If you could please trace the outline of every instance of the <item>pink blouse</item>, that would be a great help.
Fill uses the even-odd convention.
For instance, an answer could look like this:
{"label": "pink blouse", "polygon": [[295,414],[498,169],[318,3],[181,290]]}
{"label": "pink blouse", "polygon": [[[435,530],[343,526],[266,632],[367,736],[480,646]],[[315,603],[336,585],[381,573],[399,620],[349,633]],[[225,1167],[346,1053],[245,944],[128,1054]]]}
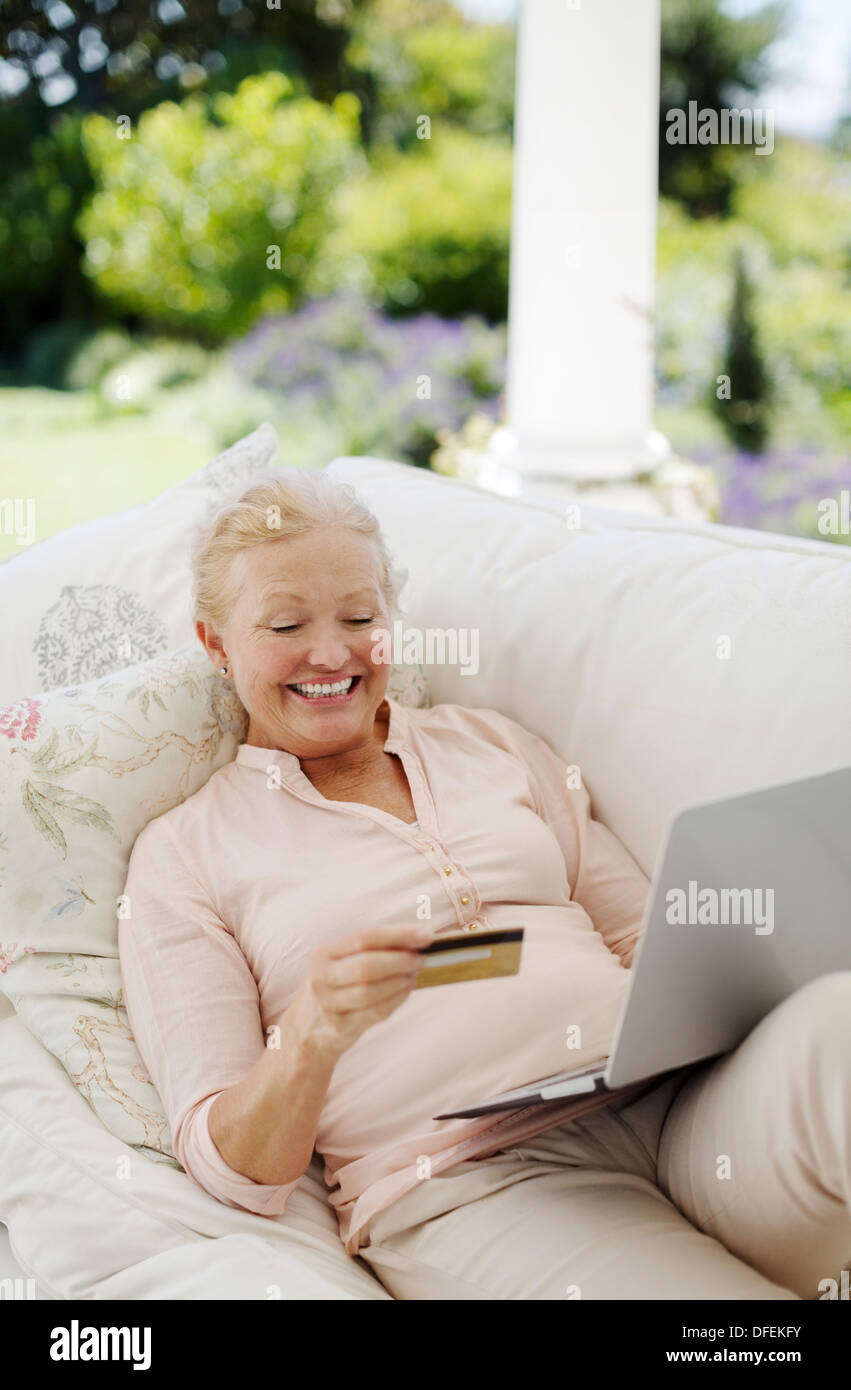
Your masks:
{"label": "pink blouse", "polygon": [[315,1137],[345,1249],[354,1256],[369,1220],[420,1181],[454,1163],[497,1151],[610,1101],[597,1094],[466,1119],[435,1120],[433,1116],[609,1054],[650,883],[625,848],[603,824],[591,818],[588,791],[567,785],[566,765],[543,740],[495,709],[443,704],[419,710],[388,699],[389,728],[384,750],[398,755],[407,774],[418,820],[414,825],[366,804],[328,800],[309,782],[294,754],[247,744],[190,799],[149,823],[136,840],[125,885],[131,916],[119,920],[119,955],[129,1020],[143,1059],[168,1115],[177,1158],[198,1184],[225,1204],[272,1217],[281,1214],[297,1182],[263,1185],[228,1167],[211,1138],[207,1117],[218,1095],[241,1080],[262,1054],[268,1029],[288,1006],[306,973],[307,958],[318,944],[363,926],[415,923],[426,907],[438,935],[477,922],[484,928],[525,926],[521,969],[515,976],[415,990],[391,1016],[367,1030],[336,1064]]}

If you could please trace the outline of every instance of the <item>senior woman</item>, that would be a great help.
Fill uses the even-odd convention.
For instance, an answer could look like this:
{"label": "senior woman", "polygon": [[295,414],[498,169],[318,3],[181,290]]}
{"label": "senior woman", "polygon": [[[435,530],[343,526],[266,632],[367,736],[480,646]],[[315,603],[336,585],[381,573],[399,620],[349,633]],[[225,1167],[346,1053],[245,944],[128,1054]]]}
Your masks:
{"label": "senior woman", "polygon": [[[609,1053],[649,890],[647,879],[612,832],[591,817],[589,798],[545,741],[495,710],[447,704],[411,709],[387,695],[389,669],[376,638],[393,625],[399,580],[375,518],[351,489],[321,474],[292,472],[260,480],[220,510],[199,539],[194,558],[196,631],[216,668],[233,683],[250,721],[236,757],[191,798],[146,826],[133,849],[126,885],[133,913],[119,924],[120,959],[130,1024],[170,1122],[176,1154],[194,1180],[225,1204],[277,1218],[318,1150],[346,1252],[364,1259],[396,1298],[817,1298],[813,1280],[833,1275],[851,1251],[848,1083],[839,1115],[817,1020],[848,1020],[848,987],[794,995],[728,1057],[621,1090],[465,1119],[435,1120],[433,1116]],[[518,975],[413,991],[425,942],[442,933],[524,924],[523,961]],[[718,1177],[725,1155],[733,1176]]]}

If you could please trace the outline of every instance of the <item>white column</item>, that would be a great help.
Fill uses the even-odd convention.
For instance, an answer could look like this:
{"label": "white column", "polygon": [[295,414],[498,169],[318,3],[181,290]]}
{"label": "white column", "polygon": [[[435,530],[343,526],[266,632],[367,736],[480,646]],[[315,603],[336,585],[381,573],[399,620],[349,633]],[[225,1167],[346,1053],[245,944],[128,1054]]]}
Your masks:
{"label": "white column", "polygon": [[501,437],[501,461],[522,474],[584,478],[632,476],[657,455],[652,436],[653,362],[652,321],[656,231],[660,0],[524,0],[519,18],[514,180],[510,279],[508,377],[506,399],[508,434]]}

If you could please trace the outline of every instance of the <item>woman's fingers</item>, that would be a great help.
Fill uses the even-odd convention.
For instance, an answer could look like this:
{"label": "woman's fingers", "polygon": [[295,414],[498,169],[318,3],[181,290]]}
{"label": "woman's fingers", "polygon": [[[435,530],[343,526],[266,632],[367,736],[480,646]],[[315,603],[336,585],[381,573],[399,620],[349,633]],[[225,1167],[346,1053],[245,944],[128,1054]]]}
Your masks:
{"label": "woman's fingers", "polygon": [[365,951],[330,962],[326,974],[327,983],[334,988],[372,984],[391,978],[407,977],[424,964],[424,957],[418,953],[400,949]]}
{"label": "woman's fingers", "polygon": [[315,952],[312,972],[313,986],[324,1010],[331,1016],[377,1013],[384,1018],[408,996],[425,961],[420,950],[434,935],[428,925],[420,923],[412,926],[380,926],[356,931],[326,944]]}
{"label": "woman's fingers", "polygon": [[343,1014],[372,1009],[398,998],[400,1000],[408,995],[414,984],[414,976],[408,976],[401,989],[399,976],[368,985],[353,985],[330,991],[327,1006],[333,1012]]}
{"label": "woman's fingers", "polygon": [[329,959],[336,959],[370,950],[395,949],[415,950],[428,942],[433,937],[433,931],[427,924],[421,923],[400,926],[386,924],[363,929],[337,938],[327,944],[322,948]]}

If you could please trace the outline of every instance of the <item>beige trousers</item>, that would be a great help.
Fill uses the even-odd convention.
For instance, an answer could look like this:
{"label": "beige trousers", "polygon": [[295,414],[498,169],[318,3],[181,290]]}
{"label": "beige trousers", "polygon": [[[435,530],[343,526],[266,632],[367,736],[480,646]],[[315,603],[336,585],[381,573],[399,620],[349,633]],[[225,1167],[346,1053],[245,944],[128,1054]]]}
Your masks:
{"label": "beige trousers", "polygon": [[457,1164],[421,1182],[370,1222],[360,1254],[392,1296],[401,1299],[813,1300],[828,1297],[829,1279],[841,1288],[841,1271],[851,1264],[851,970],[813,979],[772,1010],[732,1053],[669,1074],[637,1098],[616,1100],[586,1117],[560,1124],[514,1149]]}

